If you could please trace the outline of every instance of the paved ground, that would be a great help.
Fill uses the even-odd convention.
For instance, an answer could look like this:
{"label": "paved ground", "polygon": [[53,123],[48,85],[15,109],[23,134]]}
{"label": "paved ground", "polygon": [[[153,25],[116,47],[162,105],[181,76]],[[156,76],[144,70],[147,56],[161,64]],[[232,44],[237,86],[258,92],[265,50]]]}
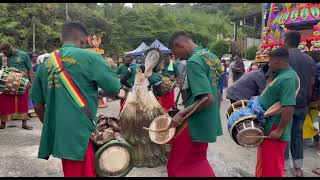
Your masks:
{"label": "paved ground", "polygon": [[[21,123],[18,121],[10,122],[8,125],[18,126],[14,127],[9,127],[4,130],[0,130],[0,176],[38,176],[63,176],[61,167],[61,163],[59,159],[53,158],[46,160],[38,159],[37,157],[39,140],[40,139],[42,124],[36,119],[34,119],[29,121],[31,125],[35,127],[35,129],[31,131],[21,129]],[[244,148],[237,145],[232,141],[227,131],[226,125],[225,110],[229,106],[229,102],[223,101],[221,109],[221,113],[224,135],[218,138],[217,142],[209,145],[208,158],[217,176],[227,176],[246,177],[253,176],[254,174],[256,159],[256,148]],[[320,167],[320,156],[315,155],[315,150],[309,147],[305,147],[304,151],[305,155],[304,166],[305,176],[317,176],[311,172],[311,169],[317,166]],[[163,167],[153,168],[135,168],[127,175],[132,177],[137,176],[153,177],[166,176],[166,170],[164,166]],[[109,108],[101,109],[99,113],[117,116],[119,112],[119,101],[109,103]]]}

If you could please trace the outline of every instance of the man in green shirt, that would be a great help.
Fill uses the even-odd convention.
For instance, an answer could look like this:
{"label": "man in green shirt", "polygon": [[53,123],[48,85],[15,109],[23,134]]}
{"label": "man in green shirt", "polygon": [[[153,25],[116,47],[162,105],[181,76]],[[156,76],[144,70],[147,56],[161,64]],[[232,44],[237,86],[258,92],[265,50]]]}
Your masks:
{"label": "man in green shirt", "polygon": [[[193,106],[190,105],[199,102],[206,98],[205,102],[196,110],[194,114],[189,117],[187,121],[187,125],[175,138],[169,158],[167,166],[168,176],[215,176],[214,172],[207,159],[207,154],[208,142],[212,143],[216,141],[217,136],[222,135],[221,123],[218,102],[218,80],[219,76],[214,69],[218,65],[220,61],[218,57],[203,48],[196,45],[189,34],[185,32],[177,32],[172,35],[169,45],[176,57],[180,59],[187,59],[187,76],[188,84],[186,100],[183,102],[186,108],[182,110],[173,117],[171,125],[175,127],[180,123],[181,119],[191,111]],[[209,60],[202,55],[210,56],[210,60]]]}
{"label": "man in green shirt", "polygon": [[[17,96],[5,94],[0,94],[0,120],[1,122],[0,129],[4,129],[6,126],[6,122],[13,119],[22,120],[22,129],[32,130],[33,128],[27,125],[28,113],[29,89],[33,79],[32,63],[27,53],[13,48],[11,44],[7,43],[2,43],[0,46],[0,52],[6,57],[0,57],[0,69],[2,66],[6,66],[9,68],[14,68],[26,73],[30,82],[27,86],[25,93],[22,95]],[[6,58],[7,60],[3,62],[3,58]],[[7,63],[5,64],[2,63]]]}
{"label": "man in green shirt", "polygon": [[256,171],[256,177],[279,177],[283,176],[285,161],[285,152],[288,141],[290,141],[291,135],[292,119],[294,111],[294,107],[296,104],[296,96],[299,89],[299,80],[296,73],[289,65],[289,54],[287,49],[283,48],[279,48],[269,52],[269,66],[272,72],[274,72],[273,79],[267,86],[259,97],[259,101],[262,108],[265,110],[269,109],[275,102],[280,102],[281,106],[281,114],[276,115],[266,118],[266,121],[263,125],[264,133],[270,137],[269,139],[265,139],[262,144],[258,147]]}
{"label": "man in green shirt", "polygon": [[[50,155],[62,159],[63,172],[65,177],[74,176],[95,176],[94,163],[94,153],[92,144],[90,140],[90,136],[94,128],[92,123],[77,105],[62,83],[58,75],[58,72],[53,69],[53,60],[51,57],[39,66],[31,91],[31,98],[35,104],[35,110],[40,120],[43,124],[38,157],[44,159],[48,159]],[[101,55],[82,48],[86,47],[87,33],[85,28],[82,24],[75,22],[68,22],[63,25],[62,38],[63,46],[59,50],[59,55],[62,61],[63,67],[70,77],[84,98],[91,112],[92,116],[96,116],[98,103],[98,86],[102,89],[106,95],[112,96],[118,94],[121,86],[120,81],[117,76],[106,63]],[[93,121],[97,121],[96,117]]]}
{"label": "man in green shirt", "polygon": [[[123,78],[126,74],[130,73],[129,70],[131,64],[133,60],[133,57],[131,56],[125,56],[124,61],[124,63],[121,63],[116,69],[116,73],[120,79],[124,79]],[[127,92],[129,90],[127,89],[131,87],[126,87],[128,86],[127,83],[132,84],[133,84],[134,80],[135,79],[131,78],[127,80],[126,81],[121,83],[124,88],[124,90],[125,88]],[[121,99],[120,102],[120,111],[121,111],[124,105],[125,101],[125,99]]]}

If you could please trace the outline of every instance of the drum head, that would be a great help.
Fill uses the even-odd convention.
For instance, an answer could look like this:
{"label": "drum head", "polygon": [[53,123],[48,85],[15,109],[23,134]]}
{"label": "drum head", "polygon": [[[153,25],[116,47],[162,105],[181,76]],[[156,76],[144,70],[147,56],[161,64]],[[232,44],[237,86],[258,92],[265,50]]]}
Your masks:
{"label": "drum head", "polygon": [[235,111],[240,108],[246,107],[247,105],[248,100],[241,100],[239,101],[238,101],[232,104],[231,105],[227,110],[227,118]]}
{"label": "drum head", "polygon": [[[166,131],[158,132],[149,131],[149,136],[151,140],[152,141],[157,144],[165,144],[169,142],[174,136],[175,134],[176,128],[171,128],[167,130]],[[171,121],[171,119],[169,116],[165,115],[161,115],[153,120],[148,128],[154,130],[162,129],[167,128]]]}
{"label": "drum head", "polygon": [[101,177],[117,177],[124,176],[130,172],[133,166],[132,165],[133,160],[131,147],[126,143],[123,141],[113,140],[99,148],[99,149],[95,155],[95,162],[97,175]]}
{"label": "drum head", "polygon": [[263,132],[256,122],[253,121],[255,120],[249,120],[251,121],[246,121],[237,127],[240,131],[237,136],[236,138],[239,145],[246,147],[256,147],[262,143],[263,142],[263,138],[247,138],[247,136],[263,136],[264,134]]}

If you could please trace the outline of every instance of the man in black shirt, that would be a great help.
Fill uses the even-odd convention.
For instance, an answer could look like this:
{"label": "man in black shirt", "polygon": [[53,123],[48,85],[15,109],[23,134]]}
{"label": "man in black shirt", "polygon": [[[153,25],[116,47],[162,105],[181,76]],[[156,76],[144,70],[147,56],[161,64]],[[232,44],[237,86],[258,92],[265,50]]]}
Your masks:
{"label": "man in black shirt", "polygon": [[306,115],[308,111],[308,106],[311,98],[312,92],[312,87],[314,83],[315,71],[315,64],[312,58],[308,55],[302,52],[297,48],[300,42],[301,36],[300,32],[294,31],[289,31],[285,36],[285,47],[288,48],[289,54],[289,63],[291,67],[295,70],[299,77],[301,86],[300,90],[297,96],[296,101],[295,111],[293,117],[293,121],[292,128],[290,145],[288,145],[286,152],[286,167],[289,168],[289,149],[291,151],[293,162],[294,167],[291,172],[296,176],[300,177],[303,176],[302,165],[303,167],[303,126]]}

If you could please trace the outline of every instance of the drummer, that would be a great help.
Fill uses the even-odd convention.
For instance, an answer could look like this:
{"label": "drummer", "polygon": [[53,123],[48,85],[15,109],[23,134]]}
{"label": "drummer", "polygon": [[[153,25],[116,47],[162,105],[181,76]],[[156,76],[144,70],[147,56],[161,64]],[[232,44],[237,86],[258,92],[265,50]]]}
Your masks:
{"label": "drummer", "polygon": [[[124,61],[124,63],[122,63],[117,67],[115,71],[119,78],[122,79],[124,75],[128,73],[130,65],[132,64],[133,58],[134,57],[127,55],[129,56],[125,56]],[[128,78],[128,80],[121,83],[123,87],[123,89],[128,89],[125,91],[129,91],[127,90],[130,89],[134,81],[135,80],[131,78],[130,81]],[[120,99],[120,111],[121,111],[124,105],[125,101],[123,98],[121,101]],[[128,86],[129,83],[129,87]],[[130,82],[127,82],[128,81]]]}
{"label": "drummer", "polygon": [[188,87],[186,90],[187,95],[184,104],[186,108],[178,113],[176,115],[172,120],[171,126],[177,126],[183,117],[191,111],[190,105],[200,101],[206,98],[208,98],[195,112],[188,120],[188,126],[177,136],[173,143],[169,157],[167,167],[168,177],[176,176],[182,177],[193,176],[197,177],[202,176],[216,176],[208,161],[207,156],[208,143],[215,143],[217,136],[222,135],[221,120],[220,120],[218,92],[218,79],[215,79],[216,71],[212,69],[209,65],[205,63],[204,58],[199,54],[203,53],[216,60],[215,62],[211,62],[209,63],[221,62],[214,54],[195,44],[189,34],[181,31],[173,34],[169,42],[170,48],[178,59],[187,59],[187,73]]}
{"label": "drummer", "polygon": [[[6,122],[13,119],[17,119],[22,120],[22,128],[27,130],[31,130],[34,128],[28,125],[27,126],[28,112],[29,89],[33,79],[32,63],[27,53],[13,48],[11,44],[5,42],[0,45],[0,52],[4,54],[7,58],[7,66],[10,68],[15,68],[26,73],[30,82],[24,94],[19,96],[16,96],[4,94],[0,94],[0,120],[1,122],[0,129],[4,129],[6,126]],[[0,56],[0,69],[2,66],[2,59]]]}
{"label": "drummer", "polygon": [[[65,177],[71,177],[96,176],[94,165],[94,152],[92,142],[90,141],[93,125],[84,113],[78,108],[66,89],[64,85],[56,75],[49,76],[47,72],[51,70],[53,59],[49,58],[44,63],[40,64],[31,91],[31,98],[35,104],[35,110],[40,120],[43,124],[42,134],[41,136],[38,157],[44,159],[48,159],[50,155],[62,159],[62,166]],[[67,22],[63,25],[62,38],[63,46],[59,50],[59,55],[63,61],[64,68],[86,101],[93,117],[97,113],[98,99],[98,86],[102,88],[106,94],[112,96],[119,93],[121,84],[115,72],[107,65],[102,56],[94,52],[85,50],[87,39],[87,33],[86,29],[81,23],[75,22]]]}
{"label": "drummer", "polygon": [[281,115],[276,115],[266,118],[266,123],[263,124],[264,133],[270,137],[270,139],[264,139],[263,143],[258,147],[256,171],[256,176],[259,177],[267,177],[265,176],[279,177],[283,176],[284,172],[285,156],[284,156],[287,144],[290,140],[293,114],[296,101],[296,92],[299,86],[299,79],[295,71],[290,67],[288,62],[289,56],[288,50],[284,48],[279,48],[269,52],[269,62],[270,70],[274,73],[272,82],[268,85],[259,98],[262,109],[269,109],[274,104],[279,101],[282,106]]}

